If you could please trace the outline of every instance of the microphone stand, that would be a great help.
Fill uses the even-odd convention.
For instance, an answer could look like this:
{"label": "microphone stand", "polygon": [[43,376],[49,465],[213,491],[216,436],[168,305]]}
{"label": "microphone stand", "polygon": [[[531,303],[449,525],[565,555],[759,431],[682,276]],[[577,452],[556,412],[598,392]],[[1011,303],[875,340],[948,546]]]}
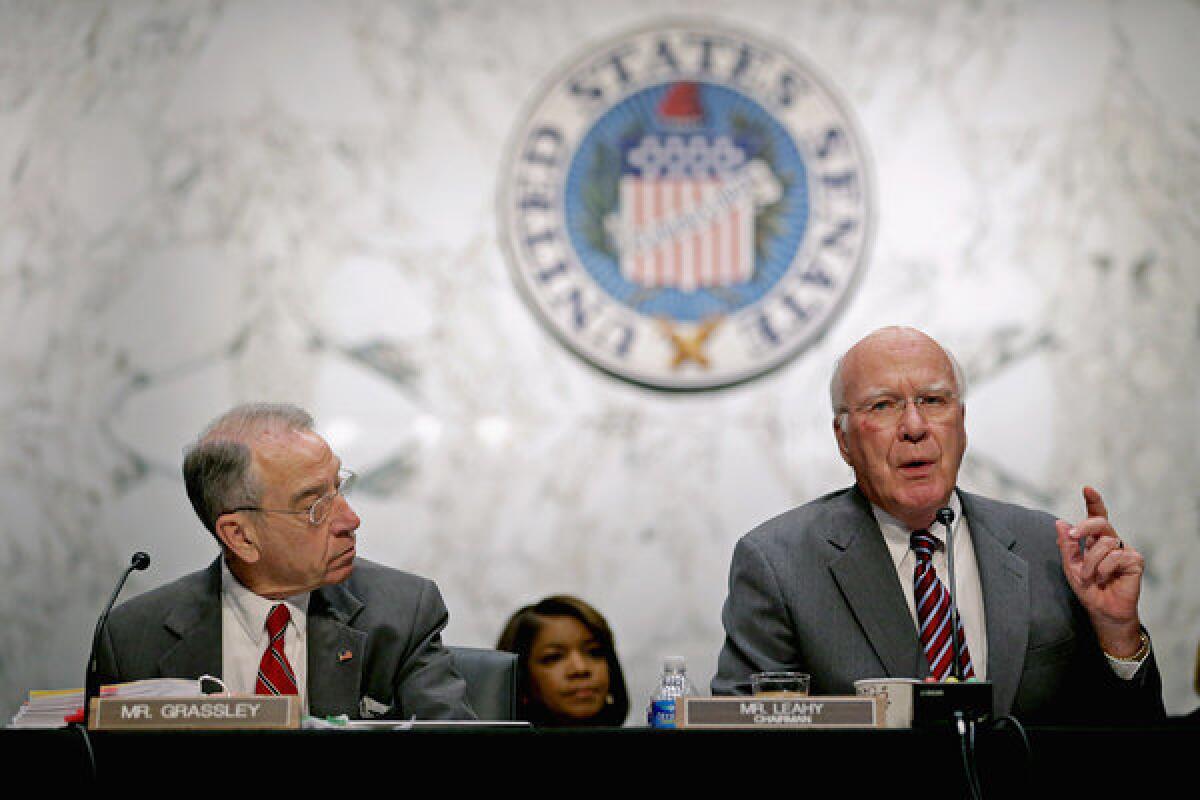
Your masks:
{"label": "microphone stand", "polygon": [[133,555],[130,565],[125,569],[117,583],[95,627],[85,678],[85,685],[83,713],[83,725],[85,729],[90,721],[90,700],[98,695],[99,689],[97,654],[99,643],[109,615],[129,575],[135,570],[144,570],[150,565],[150,558],[146,553],[139,551]]}
{"label": "microphone stand", "polygon": [[144,570],[150,565],[150,557],[144,552],[138,551],[132,557],[130,565],[124,570],[98,620],[94,632],[85,673],[85,682],[81,720],[71,725],[81,733],[87,753],[90,775],[93,783],[97,777],[94,752],[88,734],[91,710],[90,706],[91,700],[99,694],[98,658],[97,653],[101,637],[109,615],[125,583],[133,570]]}
{"label": "microphone stand", "polygon": [[962,667],[960,660],[961,646],[959,636],[958,615],[956,599],[955,565],[952,523],[955,518],[954,510],[946,506],[937,512],[936,518],[944,526],[946,533],[946,543],[950,605],[951,636],[952,654],[952,673],[955,679],[961,682],[963,678]]}
{"label": "microphone stand", "polygon": [[[960,646],[956,592],[953,523],[955,516],[954,511],[947,506],[937,512],[936,517],[945,529],[949,587],[952,658],[952,676],[960,684],[963,680],[963,672],[960,657]],[[959,736],[964,771],[971,797],[977,800],[981,799],[982,794],[975,757],[975,719],[967,719],[961,709],[953,712],[956,730]]]}

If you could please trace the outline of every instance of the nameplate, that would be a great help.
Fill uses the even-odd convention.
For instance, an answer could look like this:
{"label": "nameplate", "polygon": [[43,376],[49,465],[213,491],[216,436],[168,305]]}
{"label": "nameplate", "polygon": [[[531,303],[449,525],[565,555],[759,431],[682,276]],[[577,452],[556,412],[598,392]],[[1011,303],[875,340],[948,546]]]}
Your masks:
{"label": "nameplate", "polygon": [[301,699],[297,696],[231,696],[208,695],[203,697],[169,698],[97,698],[92,700],[89,729],[104,730],[298,729],[301,722]]}
{"label": "nameplate", "polygon": [[802,729],[883,728],[885,707],[881,696],[868,697],[852,696],[809,696],[787,697],[742,696],[738,697],[686,697],[677,702],[676,727],[695,729]]}

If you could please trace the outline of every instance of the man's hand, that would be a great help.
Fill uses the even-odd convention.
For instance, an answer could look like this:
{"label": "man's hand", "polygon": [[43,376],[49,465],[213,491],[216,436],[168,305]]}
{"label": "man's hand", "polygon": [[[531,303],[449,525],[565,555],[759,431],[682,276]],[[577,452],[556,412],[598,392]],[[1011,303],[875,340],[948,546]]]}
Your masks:
{"label": "man's hand", "polygon": [[1142,555],[1122,541],[1108,519],[1108,513],[1101,495],[1093,487],[1083,487],[1087,518],[1075,527],[1062,520],[1056,520],[1057,540],[1067,581],[1089,615],[1101,646],[1112,657],[1129,657],[1138,651],[1140,643],[1140,623],[1137,607],[1144,564]]}

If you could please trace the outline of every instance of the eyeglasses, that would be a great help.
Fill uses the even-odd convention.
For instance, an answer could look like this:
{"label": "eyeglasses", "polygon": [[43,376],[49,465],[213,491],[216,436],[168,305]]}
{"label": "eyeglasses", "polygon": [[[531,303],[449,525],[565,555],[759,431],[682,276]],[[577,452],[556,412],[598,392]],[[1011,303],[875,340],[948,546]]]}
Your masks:
{"label": "eyeglasses", "polygon": [[882,425],[893,425],[899,422],[910,402],[928,422],[943,422],[952,418],[957,408],[958,399],[955,393],[930,391],[921,393],[910,399],[901,397],[889,396],[878,397],[852,409],[853,412],[861,414],[873,422]]}
{"label": "eyeglasses", "polygon": [[311,526],[319,526],[326,520],[331,512],[335,498],[340,495],[344,497],[350,493],[358,478],[357,474],[350,470],[343,468],[338,471],[336,489],[320,497],[307,510],[270,509],[254,506],[243,506],[227,510],[221,514],[248,511],[267,513],[278,513],[298,515],[306,515]]}

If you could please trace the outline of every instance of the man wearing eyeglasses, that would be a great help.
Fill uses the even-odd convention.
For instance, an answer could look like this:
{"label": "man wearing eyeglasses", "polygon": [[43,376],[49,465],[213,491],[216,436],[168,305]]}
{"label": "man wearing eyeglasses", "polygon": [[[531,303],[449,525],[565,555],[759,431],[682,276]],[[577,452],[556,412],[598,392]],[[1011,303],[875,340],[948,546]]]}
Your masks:
{"label": "man wearing eyeglasses", "polygon": [[473,718],[464,685],[440,639],[448,615],[436,585],[429,580],[356,558],[356,532],[361,521],[346,499],[355,479],[313,428],[312,416],[292,405],[253,404],[236,407],[215,420],[186,451],[183,470],[187,492],[197,515],[219,544],[222,553],[209,567],[133,599],[113,611],[97,658],[102,683],[148,678],[217,676],[235,694],[299,694],[309,715],[435,719]]}
{"label": "man wearing eyeglasses", "polygon": [[[955,485],[966,442],[963,376],[954,359],[935,341],[913,328],[883,328],[860,341],[838,362],[831,384],[833,431],[842,457],[854,472],[856,484],[773,518],[742,538],[735,549],[723,617],[726,637],[712,685],[713,694],[745,693],[754,672],[792,670],[810,673],[813,694],[854,694],[854,680],[869,678],[974,678],[993,682],[994,714],[1042,721],[1130,721],[1162,718],[1161,680],[1137,608],[1143,557],[1116,534],[1099,493],[1087,486],[1083,492],[1087,516],[1075,526],[1046,514],[964,492]],[[945,529],[938,512],[953,527],[957,620],[950,605]]]}

